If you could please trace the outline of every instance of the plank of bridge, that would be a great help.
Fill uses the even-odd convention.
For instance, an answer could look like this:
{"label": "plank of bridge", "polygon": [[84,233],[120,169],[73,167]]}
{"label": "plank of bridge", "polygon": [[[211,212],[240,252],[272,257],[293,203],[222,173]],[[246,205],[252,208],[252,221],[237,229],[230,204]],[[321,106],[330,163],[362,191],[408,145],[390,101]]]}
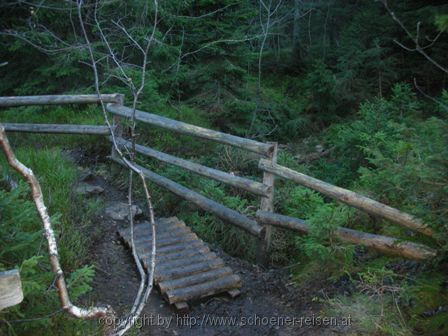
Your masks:
{"label": "plank of bridge", "polygon": [[[187,260],[183,259],[179,259],[185,257],[185,258],[194,257],[202,255],[208,251],[210,250],[208,249],[204,249],[200,248],[200,251],[190,251],[190,253],[185,253],[187,254],[180,256],[182,257],[171,258],[170,255],[157,255],[156,253],[156,264],[161,263],[177,260],[183,260],[183,264],[187,264],[188,262],[188,258]],[[146,268],[149,268],[150,266],[151,261],[151,257],[150,253],[146,253],[148,254],[141,255],[140,258]],[[182,254],[184,254],[183,251]]]}
{"label": "plank of bridge", "polygon": [[180,221],[177,217],[173,216],[173,217],[164,218],[162,219],[156,220],[156,224],[158,223],[163,226],[165,225],[166,226],[172,225],[177,226],[186,226],[185,222],[181,220]]}
{"label": "plank of bridge", "polygon": [[204,260],[215,259],[219,257],[214,253],[212,252],[208,252],[206,253],[201,253],[194,255],[188,257],[184,255],[177,259],[159,260],[159,266],[160,268],[173,267],[181,266],[182,265],[181,261],[185,264],[190,263],[201,260]]}
{"label": "plank of bridge", "polygon": [[[223,260],[210,251],[209,247],[193,233],[189,227],[175,217],[156,220],[157,232],[156,239],[157,243],[156,258],[155,283],[159,286],[162,293],[169,302],[174,304],[176,308],[184,311],[188,309],[187,301],[227,291],[232,298],[238,295],[241,282],[239,276],[233,274],[231,269],[225,266]],[[152,247],[152,230],[151,225],[147,222],[138,224],[134,228],[134,242],[139,256],[146,268],[150,267]],[[130,228],[118,230],[120,235],[126,243],[130,246]]]}
{"label": "plank of bridge", "polygon": [[207,270],[219,268],[224,266],[224,261],[218,258],[218,259],[207,260],[202,262],[185,265],[179,267],[174,269],[166,269],[156,270],[155,278],[156,284],[164,280],[171,279],[175,279],[186,276],[206,271]]}
{"label": "plank of bridge", "polygon": [[[161,222],[157,221],[155,223],[156,228],[156,232],[167,232],[179,227],[183,227],[185,226],[180,224],[182,223],[165,222]],[[152,231],[152,227],[150,223],[151,222],[145,221],[140,223],[139,223],[134,226],[134,230],[142,234],[149,233],[153,232]]]}
{"label": "plank of bridge", "polygon": [[178,302],[185,302],[189,300],[196,299],[231,290],[237,288],[241,287],[241,280],[239,276],[234,274],[232,274],[211,281],[177,289],[169,290],[164,294],[170,304]]}
{"label": "plank of bridge", "polygon": [[156,244],[159,248],[160,247],[171,245],[181,242],[185,242],[189,241],[198,240],[198,238],[196,234],[191,232],[189,233],[185,233],[181,235],[177,236],[170,236],[165,238],[159,239],[158,240],[156,236]]}
{"label": "plank of bridge", "polygon": [[176,279],[163,281],[158,284],[162,294],[169,290],[195,285],[201,283],[207,282],[225,276],[232,274],[231,268],[227,267],[220,268],[214,269],[184,277]]}
{"label": "plank of bridge", "polygon": [[191,257],[186,258],[182,258],[175,260],[171,260],[159,262],[156,267],[158,270],[162,270],[189,265],[209,260],[218,259],[218,258],[215,253],[211,252],[210,253],[202,254]]}
{"label": "plank of bridge", "polygon": [[[190,248],[186,249],[179,252],[175,251],[171,253],[159,255],[157,252],[156,260],[157,262],[161,262],[170,260],[174,260],[185,257],[191,257],[199,254],[203,254],[209,252],[210,252],[210,250],[208,246]],[[148,253],[141,256],[142,260],[147,263],[150,261],[150,253]]]}
{"label": "plank of bridge", "polygon": [[[158,247],[156,249],[157,256],[158,258],[162,256],[167,255],[174,253],[181,253],[184,251],[190,252],[192,248],[193,249],[201,249],[205,251],[204,248],[208,248],[205,243],[197,238],[186,237],[185,239],[178,241],[174,242],[172,241],[170,245],[166,245]],[[150,256],[152,249],[152,242],[150,239],[146,240],[134,241],[137,253],[141,258],[145,256]],[[131,244],[130,239],[124,239],[124,241],[129,248],[131,248]]]}
{"label": "plank of bridge", "polygon": [[[206,254],[199,254],[194,257],[174,260],[170,260],[162,262],[158,259],[156,259],[155,277],[155,282],[159,285],[159,276],[166,277],[170,278],[170,272],[176,274],[180,272],[182,274],[190,274],[187,272],[197,272],[195,271],[203,272],[208,270],[207,267],[213,267],[217,266],[214,264],[220,264],[220,259],[213,253],[208,253]],[[149,268],[151,259],[148,255],[141,259],[143,260],[144,267]],[[205,265],[205,268],[200,267],[196,265]]]}
{"label": "plank of bridge", "polygon": [[201,248],[207,245],[204,242],[200,240],[196,240],[196,241],[189,242],[185,242],[174,245],[162,247],[158,249],[157,250],[157,255],[162,255],[169,254],[175,252],[180,252],[186,250],[190,248]]}
{"label": "plank of bridge", "polygon": [[[193,235],[197,237],[193,232],[189,229],[180,228],[169,232],[156,233],[156,246],[164,246],[169,244],[170,239],[173,240],[179,239],[182,237],[186,237],[190,238]],[[138,234],[134,231],[134,243],[137,245],[152,245],[152,235],[146,234]],[[119,235],[127,241],[130,242],[131,238],[130,231],[128,228],[127,230]]]}
{"label": "plank of bridge", "polygon": [[[172,217],[168,218],[158,219],[154,222],[158,230],[162,231],[171,229],[175,227],[185,227],[186,225],[184,222],[179,220],[175,217]],[[143,224],[142,228],[144,228],[151,229],[151,225],[149,221],[145,221],[140,224]]]}
{"label": "plank of bridge", "polygon": [[[173,226],[168,228],[162,229],[161,230],[159,226],[156,226],[156,236],[170,233],[175,232],[191,231],[191,228],[187,226]],[[136,224],[134,228],[134,234],[137,235],[152,237],[152,227],[149,225],[144,224],[144,225],[140,224]]]}
{"label": "plank of bridge", "polygon": [[[163,242],[161,246],[157,246],[156,251],[157,249],[157,253],[162,252],[170,251],[172,249],[180,249],[179,245],[183,245],[186,247],[190,244],[197,242],[201,242],[204,244],[201,240],[198,239],[196,235],[195,236],[191,235],[187,235],[189,236],[180,237],[180,238],[175,237],[169,241],[167,240]],[[138,251],[140,248],[142,254],[153,251],[152,250],[152,244],[149,242],[145,244],[141,244],[137,247]]]}
{"label": "plank of bridge", "polygon": [[[156,238],[166,238],[170,236],[178,236],[183,233],[191,233],[191,229],[181,222],[172,222],[166,221],[161,223],[158,220],[156,226]],[[134,226],[134,242],[145,240],[151,241],[152,237],[152,228],[150,222],[143,222]],[[130,227],[118,229],[118,233],[123,239],[129,243],[130,239]],[[162,230],[161,227],[165,227]]]}
{"label": "plank of bridge", "polygon": [[[156,232],[156,242],[159,247],[159,240],[161,240],[172,237],[178,237],[183,235],[192,233],[191,229],[187,228],[177,228],[172,231],[166,232]],[[147,243],[152,244],[152,234],[143,234],[134,232],[134,244]],[[121,237],[128,241],[131,241],[130,232],[129,228],[126,231],[120,234]]]}

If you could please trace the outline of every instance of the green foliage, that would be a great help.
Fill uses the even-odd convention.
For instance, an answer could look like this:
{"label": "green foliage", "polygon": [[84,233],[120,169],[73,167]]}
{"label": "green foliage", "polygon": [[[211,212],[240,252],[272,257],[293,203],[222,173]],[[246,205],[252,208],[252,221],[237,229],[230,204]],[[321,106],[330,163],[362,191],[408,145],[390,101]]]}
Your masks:
{"label": "green foliage", "polygon": [[448,301],[448,295],[444,284],[445,280],[444,276],[439,273],[432,272],[423,274],[413,281],[405,284],[401,297],[410,316],[412,325],[417,331],[429,334],[442,335],[448,333],[448,312],[442,308]]}
{"label": "green foliage", "polygon": [[[239,256],[243,256],[250,260],[254,259],[255,253],[256,239],[241,229],[234,226],[228,223],[223,222],[214,216],[188,207],[186,201],[182,201],[174,210],[176,214],[192,227],[195,232],[206,241],[219,246],[232,255]],[[191,174],[181,173],[180,169],[167,169],[169,177],[178,181],[184,180],[188,186],[200,191],[203,195],[218,202],[223,205],[248,215],[253,215],[253,211],[248,210],[257,208],[253,203],[236,195],[229,194],[227,190],[217,182],[191,176]],[[173,177],[176,173],[176,178]]]}
{"label": "green foliage", "polygon": [[[33,251],[27,247],[30,245],[37,242],[40,237],[41,230],[36,228],[36,217],[37,213],[33,207],[33,203],[27,200],[23,200],[22,197],[26,190],[25,184],[20,184],[18,188],[10,192],[0,189],[0,198],[2,225],[2,239],[0,243],[1,248],[0,257],[5,260],[13,259],[15,255],[22,255],[27,258],[33,257]],[[22,230],[16,231],[15,226],[16,222],[21,223]]]}
{"label": "green foliage", "polygon": [[326,124],[331,121],[335,121],[335,112],[337,108],[336,84],[336,80],[335,76],[329,68],[321,61],[317,61],[310,70],[304,80],[304,90],[308,93],[307,102],[307,110],[314,115],[314,120],[322,122]]}
{"label": "green foliage", "polygon": [[[338,274],[349,270],[352,266],[353,252],[353,248],[334,239],[333,233],[337,228],[345,225],[349,222],[349,218],[352,211],[345,207],[332,204],[326,204],[322,203],[319,207],[315,208],[312,213],[309,213],[307,223],[310,229],[309,234],[296,238],[296,248],[311,260],[321,262],[327,265]],[[307,204],[305,199],[302,204]]]}
{"label": "green foliage", "polygon": [[295,94],[294,90],[302,90],[309,92],[308,88],[304,89],[296,83],[297,79],[292,77],[286,77],[279,81],[278,78],[265,78],[266,83],[261,92],[262,100],[260,108],[260,112],[257,116],[254,128],[256,134],[264,135],[269,134],[270,136],[280,140],[289,141],[302,137],[307,134],[312,130],[319,128],[313,122],[313,112],[307,104],[311,104],[309,97],[304,97]]}
{"label": "green foliage", "polygon": [[[365,103],[361,106],[357,120],[333,126],[328,133],[328,139],[335,147],[335,163],[348,170],[344,175],[350,176],[352,181],[345,181],[345,185],[351,185],[356,179],[356,185],[363,190],[367,190],[381,201],[427,218],[428,223],[438,230],[443,228],[442,220],[438,215],[438,209],[442,209],[446,206],[444,200],[446,196],[446,183],[442,172],[446,170],[446,162],[439,159],[446,154],[446,129],[447,125],[444,120],[434,117],[425,118],[425,113],[408,86],[396,85],[390,99],[378,99]],[[358,175],[349,175],[350,171],[356,171]]]}
{"label": "green foliage", "polygon": [[350,334],[359,335],[379,335],[402,336],[408,336],[413,335],[412,329],[407,324],[400,312],[395,305],[392,298],[388,297],[387,298],[375,296],[374,297],[364,294],[357,294],[352,296],[338,296],[328,300],[324,313],[325,316],[333,316],[350,317],[351,326],[349,330]]}
{"label": "green foliage", "polygon": [[[425,219],[435,230],[444,231],[442,214],[446,205],[446,180],[443,173],[447,169],[446,162],[440,159],[446,155],[447,131],[447,124],[444,120],[434,117],[427,117],[415,97],[407,86],[398,85],[393,88],[393,94],[389,100],[379,99],[366,103],[361,106],[358,119],[350,123],[341,124],[333,127],[329,134],[329,140],[335,145],[337,161],[359,174],[359,178],[356,183],[360,189],[368,191],[379,200],[415,214]],[[347,161],[352,163],[347,165]]]}
{"label": "green foliage", "polygon": [[[337,258],[338,256],[338,244],[333,245],[333,239],[332,235],[335,229],[347,224],[351,213],[350,209],[344,206],[336,206],[328,204],[325,204],[316,209],[312,216],[308,221],[310,229],[310,233],[303,240],[305,252],[308,256],[313,257],[317,255],[323,260]],[[350,260],[352,251],[353,250],[342,247],[340,252],[344,252],[344,257]],[[322,243],[327,241],[329,244],[329,249]],[[349,260],[344,260],[344,264],[349,264]]]}
{"label": "green foliage", "polygon": [[376,98],[362,104],[356,118],[335,124],[326,132],[327,142],[335,148],[330,159],[305,168],[294,163],[289,156],[281,157],[282,163],[301,171],[311,170],[313,175],[359,191],[385,203],[414,214],[437,231],[437,243],[419,235],[414,235],[385,221],[374,223],[369,218],[330,203],[326,203],[319,195],[301,188],[285,186],[285,195],[279,203],[284,213],[306,219],[310,227],[310,235],[296,238],[296,248],[300,257],[301,266],[294,269],[294,278],[298,281],[309,281],[315,277],[315,264],[324,264],[327,277],[336,278],[344,271],[356,278],[361,290],[379,290],[385,285],[399,288],[400,303],[397,302],[397,295],[387,294],[373,296],[370,303],[365,294],[354,294],[350,297],[338,296],[330,300],[327,307],[332,313],[351,314],[355,321],[355,331],[363,333],[381,333],[391,335],[410,334],[412,329],[427,334],[444,334],[446,315],[444,311],[436,311],[446,300],[441,280],[446,278],[438,273],[444,268],[435,261],[431,273],[419,276],[419,280],[403,279],[390,270],[390,258],[377,258],[359,259],[360,254],[353,260],[353,249],[331,239],[331,232],[338,226],[353,227],[358,229],[425,243],[438,248],[441,261],[446,254],[446,215],[447,181],[445,177],[447,169],[445,157],[448,143],[446,120],[439,116],[434,116],[417,98],[408,85],[398,84],[393,87],[390,98]]}
{"label": "green foliage", "polygon": [[437,15],[435,19],[435,23],[439,31],[443,32],[447,32],[448,30],[448,15],[444,14],[446,15]]}
{"label": "green foliage", "polygon": [[325,205],[323,198],[316,192],[306,188],[302,187],[295,187],[288,192],[289,197],[285,201],[283,209],[287,215],[294,217],[306,219],[310,219],[317,210]]}
{"label": "green foliage", "polygon": [[413,335],[413,330],[406,312],[399,304],[402,294],[407,292],[403,286],[406,282],[401,276],[393,271],[388,265],[387,258],[380,258],[370,262],[370,263],[355,275],[356,279],[351,279],[352,283],[356,286],[357,291],[350,295],[338,295],[330,299],[325,300],[327,304],[324,310],[324,314],[332,316],[351,316],[351,321],[350,332],[355,334],[382,335]]}
{"label": "green foliage", "polygon": [[91,283],[94,277],[95,273],[94,266],[85,266],[78,269],[71,273],[69,278],[67,280],[67,287],[70,291],[70,295],[72,300],[76,300],[85,294],[89,292],[92,288],[89,284]]}

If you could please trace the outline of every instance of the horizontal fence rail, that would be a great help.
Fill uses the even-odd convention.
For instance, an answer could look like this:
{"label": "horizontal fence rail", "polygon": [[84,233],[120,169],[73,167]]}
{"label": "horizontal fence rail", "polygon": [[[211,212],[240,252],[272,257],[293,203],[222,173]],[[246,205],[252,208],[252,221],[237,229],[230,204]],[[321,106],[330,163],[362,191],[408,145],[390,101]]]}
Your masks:
{"label": "horizontal fence rail", "polygon": [[[332,233],[335,237],[342,241],[354,244],[359,244],[374,249],[383,253],[396,255],[410,259],[423,260],[434,257],[437,253],[427,246],[385,236],[362,232],[346,228],[339,227]],[[256,217],[259,222],[266,225],[271,225],[296,231],[305,234],[309,234],[309,227],[304,220],[265,211],[257,211]]]}
{"label": "horizontal fence rail", "polygon": [[120,103],[122,98],[122,94],[103,94],[99,97],[98,95],[93,94],[91,95],[53,95],[31,96],[20,96],[0,97],[0,107],[14,107],[21,106],[44,105],[55,105],[78,104],[97,104],[102,101],[105,103]]}
{"label": "horizontal fence rail", "polygon": [[[267,156],[274,150],[274,145],[260,142],[204,128],[168,118],[142,111],[136,110],[135,116],[136,120],[155,126],[163,128],[183,134],[199,137],[251,151],[262,155]],[[133,109],[117,104],[107,104],[107,110],[111,113],[123,117],[130,118],[132,117]]]}
{"label": "horizontal fence rail", "polygon": [[1,123],[0,123],[4,128],[8,132],[15,132],[38,133],[44,133],[67,134],[75,134],[98,135],[106,135],[110,134],[109,128],[107,126],[85,125],[77,125],[55,124],[39,124],[17,123]]}
{"label": "horizontal fence rail", "polygon": [[413,216],[354,192],[343,188],[338,187],[295,171],[277,164],[273,164],[265,159],[261,159],[259,163],[259,168],[265,171],[271,172],[277,176],[290,180],[328,196],[348,205],[366,212],[375,216],[381,217],[392,222],[424,234],[430,236],[434,235],[432,229],[425,225],[417,218]]}
{"label": "horizontal fence rail", "polygon": [[[134,164],[137,168],[141,170],[145,177],[152,182],[193,203],[202,209],[209,212],[226,221],[234,224],[244,229],[253,235],[258,237],[262,235],[263,229],[256,221],[249,218],[232,209],[226,207],[218,203],[171,180],[155,173],[138,165]],[[127,166],[121,159],[112,157],[111,160],[125,167]]]}
{"label": "horizontal fence rail", "polygon": [[[260,196],[266,197],[272,188],[264,184],[252,180],[237,176],[215,169],[211,168],[186,160],[161,152],[148,147],[136,144],[134,149],[139,153],[154,158],[163,162],[168,163],[180,167],[198,174],[224,183]],[[121,138],[117,138],[116,140],[118,144],[122,145],[128,148],[132,148],[132,143]]]}

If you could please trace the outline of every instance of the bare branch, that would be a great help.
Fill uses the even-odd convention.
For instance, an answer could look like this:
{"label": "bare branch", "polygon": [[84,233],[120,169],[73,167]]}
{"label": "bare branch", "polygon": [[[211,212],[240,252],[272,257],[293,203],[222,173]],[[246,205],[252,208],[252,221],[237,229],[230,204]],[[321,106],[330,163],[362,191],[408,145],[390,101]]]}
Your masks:
{"label": "bare branch", "polygon": [[441,32],[435,37],[429,45],[422,47],[419,42],[420,38],[419,36],[420,32],[420,27],[421,23],[419,22],[417,23],[416,32],[415,36],[411,33],[403,23],[390,8],[388,4],[387,0],[380,0],[383,4],[385,8],[391,16],[394,21],[399,25],[406,34],[415,44],[415,48],[411,48],[407,47],[403,44],[395,40],[393,41],[404,49],[411,52],[418,52],[423,56],[431,63],[436,67],[448,75],[448,69],[440,64],[425,52],[425,49],[433,45],[440,36]]}
{"label": "bare branch", "polygon": [[[115,332],[116,335],[123,335],[134,325],[142,311],[153,288],[153,283],[155,267],[156,245],[156,235],[154,213],[150,194],[142,171],[133,164],[135,153],[135,127],[136,123],[135,114],[136,106],[139,95],[142,91],[145,84],[146,68],[149,49],[154,38],[156,29],[158,12],[158,1],[154,0],[155,14],[155,19],[151,35],[146,40],[147,42],[145,48],[141,48],[143,51],[143,59],[141,69],[141,80],[140,85],[137,90],[131,80],[130,89],[131,87],[133,95],[133,111],[131,129],[131,137],[134,144],[128,160],[118,146],[115,134],[108,117],[104,102],[101,100],[101,107],[105,121],[109,129],[115,151],[129,169],[130,179],[128,193],[129,215],[132,235],[131,244],[134,260],[140,273],[141,281],[139,289],[129,315],[131,318],[118,326]],[[151,266],[147,277],[135,249],[133,237],[132,194],[132,180],[133,171],[139,176],[143,187],[150,216],[150,222],[152,229],[152,243]],[[82,9],[83,1],[79,0],[78,5],[78,18],[90,57],[94,77],[95,89],[99,98],[101,99],[101,94],[99,83],[99,75],[92,45],[86,31],[82,15]],[[128,78],[110,45],[99,24],[96,14],[96,10],[97,6],[95,6],[95,20],[103,41],[105,42],[114,62],[119,68],[124,78]],[[146,280],[146,290],[144,286]]]}
{"label": "bare branch", "polygon": [[7,36],[9,36],[17,38],[25,42],[40,51],[44,53],[49,55],[53,55],[65,52],[76,50],[80,50],[85,48],[85,46],[81,45],[72,45],[65,47],[59,48],[55,48],[51,49],[38,43],[38,42],[33,41],[26,36],[24,34],[17,31],[11,30],[3,30],[5,31],[0,31],[0,35]]}
{"label": "bare branch", "polygon": [[425,97],[441,107],[446,111],[448,112],[448,105],[445,104],[441,102],[441,101],[434,98],[429,95],[422,90],[417,83],[417,80],[414,76],[414,81],[413,79],[414,85],[419,92]]}
{"label": "bare branch", "polygon": [[226,10],[228,8],[239,4],[237,3],[231,3],[233,4],[229,4],[221,8],[219,8],[211,12],[206,13],[199,16],[184,16],[180,15],[174,16],[173,17],[185,19],[201,19],[205,17],[212,16],[220,12],[222,12]]}

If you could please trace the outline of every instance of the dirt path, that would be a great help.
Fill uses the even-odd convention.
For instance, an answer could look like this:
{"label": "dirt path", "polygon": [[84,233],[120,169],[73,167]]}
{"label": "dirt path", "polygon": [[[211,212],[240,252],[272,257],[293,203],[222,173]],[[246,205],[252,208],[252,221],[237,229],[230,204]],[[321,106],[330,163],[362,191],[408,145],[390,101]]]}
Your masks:
{"label": "dirt path", "polygon": [[[180,315],[167,303],[163,299],[157,290],[153,291],[138,324],[141,324],[137,335],[252,335],[256,336],[269,335],[330,335],[343,334],[346,327],[340,326],[321,327],[316,319],[319,315],[319,305],[311,302],[308,291],[294,289],[287,274],[279,270],[263,270],[243,260],[229,256],[216,247],[210,247],[216,253],[242,278],[243,286],[239,297],[232,299],[225,295],[214,297],[190,304],[191,310],[187,316]],[[103,211],[96,217],[94,239],[91,250],[91,263],[95,265],[97,270],[89,300],[111,305],[119,315],[123,316],[131,307],[139,285],[138,274],[129,250],[121,242],[116,234],[117,226],[123,224],[110,218]],[[94,197],[102,197],[106,205],[118,201],[126,202],[126,194],[112,186],[102,178],[93,175],[87,182],[92,185],[101,186],[104,190],[104,194]]]}

